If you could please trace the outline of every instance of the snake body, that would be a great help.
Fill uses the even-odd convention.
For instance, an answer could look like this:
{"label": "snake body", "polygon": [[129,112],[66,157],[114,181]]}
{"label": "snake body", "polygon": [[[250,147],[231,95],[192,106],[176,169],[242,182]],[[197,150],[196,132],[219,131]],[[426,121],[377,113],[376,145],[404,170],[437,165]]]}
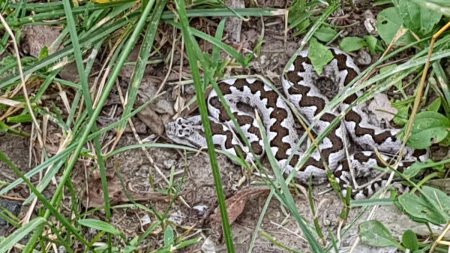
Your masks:
{"label": "snake body", "polygon": [[[308,56],[308,51],[302,51],[297,54],[293,63],[286,67],[281,79],[284,92],[289,103],[269,84],[259,77],[239,78],[232,78],[221,81],[218,85],[221,92],[239,126],[234,125],[231,118],[214,90],[208,96],[208,109],[213,135],[213,143],[223,150],[235,156],[241,151],[248,162],[265,155],[264,144],[257,118],[260,117],[272,152],[279,166],[287,172],[291,172],[303,157],[308,144],[297,145],[301,135],[305,130],[297,126],[292,112],[288,104],[292,105],[313,127],[311,131],[317,135],[327,130],[332,122],[337,122],[330,132],[318,144],[318,148],[308,158],[302,167],[298,168],[297,177],[304,184],[311,178],[314,182],[321,183],[326,180],[326,169],[330,169],[343,188],[353,187],[350,170],[354,170],[354,177],[368,177],[378,173],[373,168],[377,166],[384,167],[383,160],[390,162],[399,151],[402,143],[396,136],[400,130],[395,128],[382,128],[371,123],[361,107],[365,105],[352,106],[361,94],[357,93],[347,96],[337,110],[323,111],[330,99],[345,87],[359,74],[359,70],[350,56],[336,48],[329,48],[334,58],[323,68],[323,72],[320,76],[314,69]],[[166,134],[174,142],[200,148],[207,147],[200,116],[193,116],[188,118],[178,118],[166,125]],[[414,161],[426,159],[427,153],[406,148],[403,161],[398,165],[401,170]],[[354,189],[353,197],[360,198],[370,196],[386,181],[378,180],[361,189]],[[346,157],[346,150],[351,140],[358,145],[358,149]],[[334,88],[323,93],[321,87],[323,82],[333,82]],[[347,111],[342,121],[336,119],[340,113]],[[385,154],[380,157],[375,154],[375,149]],[[241,130],[244,139],[237,133]]]}

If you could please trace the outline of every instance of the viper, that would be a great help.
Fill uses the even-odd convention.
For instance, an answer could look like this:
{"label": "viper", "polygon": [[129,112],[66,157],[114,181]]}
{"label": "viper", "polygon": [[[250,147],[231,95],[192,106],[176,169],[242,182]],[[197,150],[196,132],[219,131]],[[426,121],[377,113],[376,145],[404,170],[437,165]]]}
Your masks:
{"label": "viper", "polygon": [[[218,83],[219,90],[226,102],[227,106],[222,104],[216,91],[212,90],[207,99],[208,110],[213,134],[213,141],[216,146],[232,155],[244,154],[246,160],[250,161],[265,154],[263,139],[257,118],[261,119],[272,152],[279,166],[289,173],[293,170],[297,170],[296,178],[301,182],[306,184],[311,178],[313,182],[322,183],[327,179],[326,170],[330,169],[344,190],[348,187],[353,187],[353,198],[363,198],[371,195],[387,181],[382,179],[375,180],[363,188],[355,188],[351,177],[360,178],[373,177],[381,173],[374,167],[386,167],[386,163],[394,161],[403,144],[397,136],[401,129],[386,127],[381,127],[371,122],[364,110],[366,104],[354,105],[361,93],[349,94],[338,107],[333,110],[323,111],[330,100],[344,89],[361,72],[349,55],[336,48],[328,48],[334,57],[323,69],[319,76],[309,58],[307,49],[296,54],[292,63],[286,66],[281,78],[285,98],[263,78],[256,76],[241,78],[228,78]],[[206,148],[206,141],[199,114],[186,118],[181,117],[165,125],[167,137],[177,143],[199,148]],[[311,131],[316,135],[332,129],[318,144],[316,151],[312,153],[302,167],[297,168],[311,142],[297,143],[306,130],[298,125],[292,109],[299,113],[312,127]],[[406,147],[404,156],[397,168],[403,170],[417,160],[423,161],[427,159],[428,153],[423,150],[416,150]],[[233,124],[229,112],[233,115],[238,124]],[[342,113],[341,120],[337,120],[337,124],[330,126]]]}

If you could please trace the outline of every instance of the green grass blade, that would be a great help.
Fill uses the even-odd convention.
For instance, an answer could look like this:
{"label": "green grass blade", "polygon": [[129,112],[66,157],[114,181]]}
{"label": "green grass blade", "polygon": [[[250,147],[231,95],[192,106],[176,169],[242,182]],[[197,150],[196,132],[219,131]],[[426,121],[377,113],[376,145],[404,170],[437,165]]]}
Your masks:
{"label": "green grass blade", "polygon": [[[207,41],[217,47],[221,49],[238,61],[238,62],[244,66],[248,65],[249,61],[249,57],[244,57],[236,50],[232,47],[224,43],[220,40],[207,34],[193,28],[189,27],[188,29],[190,30],[191,34],[203,40]],[[181,29],[181,25],[178,24],[172,21],[167,21],[167,24],[168,23],[175,27],[179,29]]]}
{"label": "green grass blade", "polygon": [[[205,9],[198,8],[187,10],[187,16],[191,18],[196,17],[235,17],[236,13],[242,16],[256,17],[271,16],[283,16],[286,11],[282,9],[264,8],[249,8],[235,9],[231,10],[226,8],[219,8]],[[38,13],[33,16],[29,16],[17,19],[7,19],[8,24],[13,27],[27,25],[25,24],[35,25],[42,21],[49,22],[50,20],[61,19],[61,21],[57,21],[57,23],[64,23],[65,14],[63,10],[59,9],[60,10],[52,10],[45,12]],[[95,11],[118,5],[108,5],[88,4],[74,8],[73,9],[73,14],[85,14],[86,12]],[[176,16],[172,11],[166,11],[162,14],[161,19],[166,20],[173,20]],[[124,6],[130,8],[136,3],[132,2],[133,3],[119,4],[119,7]],[[140,16],[140,11],[135,14]],[[1,24],[0,28],[2,28]]]}
{"label": "green grass blade", "polygon": [[[93,104],[89,89],[90,89],[88,82],[88,74],[85,69],[83,62],[83,58],[80,45],[75,22],[72,12],[71,3],[69,0],[65,0],[63,3],[64,9],[66,16],[67,25],[73,47],[75,59],[76,64],[80,81],[83,97],[89,116],[92,116],[93,110]],[[99,137],[94,138],[94,148],[97,159],[97,164],[99,168],[101,177],[102,187],[104,198],[106,219],[109,220],[111,216],[110,206],[109,201],[109,193],[107,184],[106,173],[106,167],[101,148]],[[96,123],[93,127],[94,132],[97,128]]]}
{"label": "green grass blade", "polygon": [[[80,40],[80,45],[83,47],[88,47],[92,44],[104,39],[117,30],[121,29],[129,23],[134,21],[134,19],[124,18],[118,21],[117,21],[112,24],[103,26],[91,36],[84,35]],[[66,57],[70,57],[73,53],[73,47],[74,46],[70,45],[47,57],[37,62],[31,66],[24,68],[24,76],[30,75],[39,70],[45,68],[49,67],[59,61],[61,61]],[[0,90],[6,88],[15,83],[21,78],[17,75],[12,75],[0,80]],[[64,65],[59,65],[60,68]],[[63,61],[68,63],[69,61]]]}
{"label": "green grass blade", "polygon": [[[60,183],[57,187],[51,202],[55,206],[61,199],[61,194],[65,184],[69,178],[73,168],[88,138],[89,134],[93,128],[100,113],[119,74],[125,62],[133,48],[142,30],[151,11],[155,1],[150,1],[145,7],[143,14],[138,21],[132,34],[127,42],[125,47],[121,52],[119,59],[112,72],[110,77],[107,82],[104,90],[99,100],[98,105],[92,113],[80,137],[76,139],[74,152],[70,158],[62,175]],[[82,238],[77,237],[81,242],[89,247],[89,243]],[[51,214],[48,210],[44,216],[47,217]],[[32,245],[28,244],[29,248],[32,248]],[[23,178],[25,181],[29,179]],[[57,215],[52,212],[55,216]]]}
{"label": "green grass blade", "polygon": [[[61,182],[55,192],[55,196],[61,194],[64,183],[68,178],[84,145],[88,138],[89,134],[91,130],[95,124],[97,118],[101,111],[118,76],[127,58],[134,46],[146,22],[146,20],[149,15],[155,1],[150,1],[145,8],[143,14],[140,18],[137,24],[135,29],[127,42],[125,47],[121,53],[118,61],[114,68],[102,94],[99,100],[98,105],[93,112],[84,130],[77,143],[76,147],[72,156],[69,161],[61,179]],[[53,201],[56,199],[55,197]]]}
{"label": "green grass blade", "polygon": [[220,173],[213,142],[212,139],[212,132],[208,116],[205,97],[203,87],[201,80],[197,58],[195,54],[195,42],[189,26],[188,18],[186,12],[184,0],[175,0],[181,24],[183,37],[185,41],[188,58],[191,69],[196,91],[196,96],[204,129],[208,148],[208,152],[211,164],[219,207],[221,214],[223,231],[228,252],[233,253],[235,252],[233,244],[231,230],[228,219],[228,216],[225,204],[225,198],[221,181]]}
{"label": "green grass blade", "polygon": [[46,223],[45,219],[41,217],[37,217],[21,227],[12,233],[12,234],[0,241],[0,253],[2,253],[10,251],[14,246],[14,245],[27,236],[32,232],[38,227]]}
{"label": "green grass blade", "polygon": [[47,209],[47,213],[54,215],[57,220],[63,224],[66,228],[71,233],[79,240],[83,243],[89,248],[91,247],[84,237],[82,237],[78,230],[74,227],[72,225],[55,207],[55,205],[52,205],[33,185],[28,178],[26,178],[19,168],[16,167],[12,162],[4,153],[0,151],[0,161],[4,162],[16,175],[22,178],[22,179],[30,189],[42,203],[45,207]]}
{"label": "green grass blade", "polygon": [[101,231],[109,233],[115,235],[120,235],[121,233],[119,230],[109,223],[100,220],[94,219],[80,219],[77,223],[83,226],[95,229]]}
{"label": "green grass blade", "polygon": [[[136,66],[134,70],[129,91],[127,100],[122,117],[128,115],[132,110],[138,93],[138,89],[144,75],[145,70],[148,63],[148,59],[153,46],[155,37],[157,32],[160,21],[161,15],[165,7],[167,0],[163,0],[158,2],[153,12],[145,33]],[[125,123],[119,126],[119,132],[123,132],[127,123]]]}
{"label": "green grass blade", "polygon": [[[77,143],[76,142],[71,144],[59,153],[51,157],[34,168],[24,174],[25,178],[30,178],[50,166],[54,166],[54,164],[60,161],[66,161],[69,155],[73,152],[76,147]],[[93,133],[88,136],[87,140],[90,141],[94,138],[103,134],[119,126],[119,124],[122,124],[142,110],[153,101],[148,101],[135,110],[125,117]],[[18,179],[10,183],[5,187],[0,190],[0,196],[5,194],[19,185],[24,182],[22,178],[18,178]]]}
{"label": "green grass blade", "polygon": [[274,189],[276,195],[280,200],[281,203],[286,206],[293,216],[305,236],[310,248],[312,252],[324,252],[320,246],[319,242],[317,240],[306,223],[306,219],[302,217],[297,208],[294,200],[290,192],[287,184],[285,180],[283,175],[282,170],[279,166],[277,161],[270,147],[270,144],[266,134],[265,129],[261,121],[258,118],[258,123],[264,144],[265,151],[276,178],[276,182],[281,189],[275,188]]}

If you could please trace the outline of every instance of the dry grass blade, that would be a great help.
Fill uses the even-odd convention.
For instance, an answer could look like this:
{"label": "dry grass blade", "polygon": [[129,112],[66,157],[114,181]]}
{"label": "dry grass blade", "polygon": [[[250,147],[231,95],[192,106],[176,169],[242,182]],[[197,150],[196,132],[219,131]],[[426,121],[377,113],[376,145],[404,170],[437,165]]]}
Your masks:
{"label": "dry grass blade", "polygon": [[39,143],[41,150],[44,146],[44,143],[42,137],[42,132],[40,128],[39,124],[34,114],[33,109],[31,105],[26,86],[26,79],[23,72],[19,51],[15,36],[8,24],[5,20],[2,14],[0,14],[0,20],[4,27],[7,32],[12,39],[13,43],[14,51],[17,61],[21,82],[21,86],[25,100],[27,108],[33,120],[34,126],[35,127],[37,131],[37,135]]}

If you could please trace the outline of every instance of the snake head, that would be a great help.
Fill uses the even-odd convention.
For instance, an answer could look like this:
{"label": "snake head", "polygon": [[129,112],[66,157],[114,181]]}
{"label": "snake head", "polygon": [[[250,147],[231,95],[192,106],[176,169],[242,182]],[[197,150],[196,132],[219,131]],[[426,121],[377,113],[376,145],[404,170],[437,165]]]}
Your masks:
{"label": "snake head", "polygon": [[176,143],[198,148],[206,147],[206,140],[204,136],[204,131],[201,122],[200,116],[194,116],[187,118],[178,118],[174,121],[170,122],[165,125],[165,129],[167,137]]}

